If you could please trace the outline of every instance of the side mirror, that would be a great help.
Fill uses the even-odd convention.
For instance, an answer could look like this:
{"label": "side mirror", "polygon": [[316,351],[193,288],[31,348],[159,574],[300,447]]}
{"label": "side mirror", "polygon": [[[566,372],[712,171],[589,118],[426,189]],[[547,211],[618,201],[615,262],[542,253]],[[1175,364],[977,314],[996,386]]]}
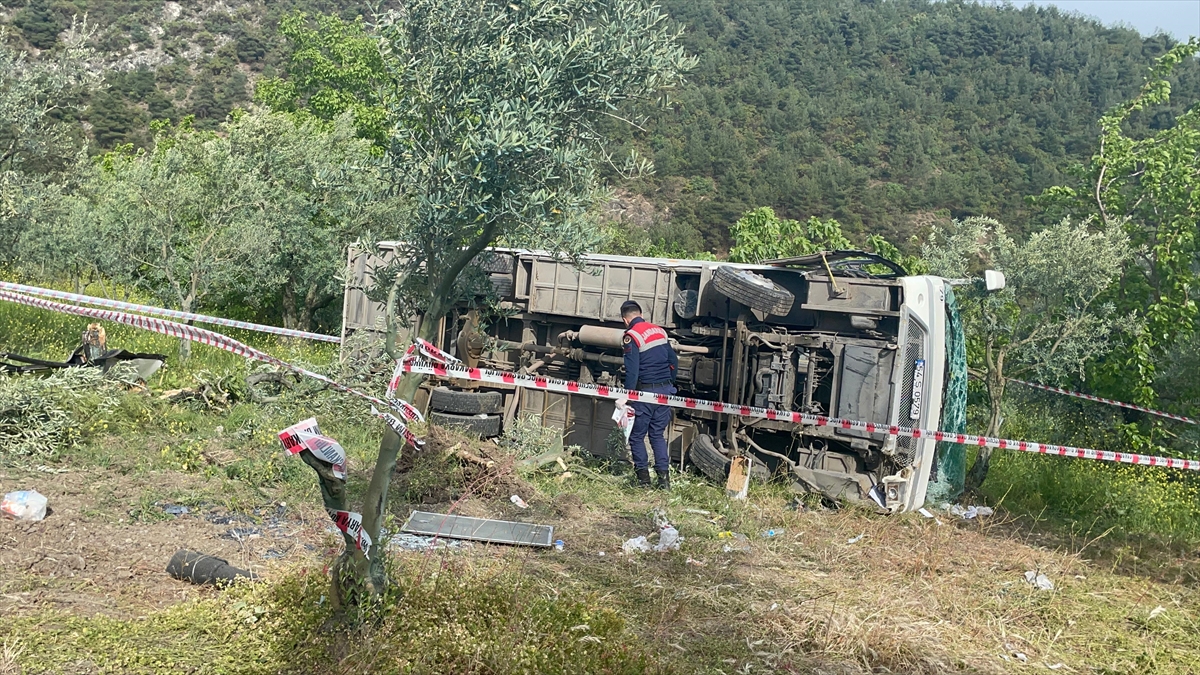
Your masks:
{"label": "side mirror", "polygon": [[991,292],[1001,290],[1005,288],[1006,282],[1005,276],[1002,272],[994,270],[986,270],[984,273],[984,282],[987,291]]}

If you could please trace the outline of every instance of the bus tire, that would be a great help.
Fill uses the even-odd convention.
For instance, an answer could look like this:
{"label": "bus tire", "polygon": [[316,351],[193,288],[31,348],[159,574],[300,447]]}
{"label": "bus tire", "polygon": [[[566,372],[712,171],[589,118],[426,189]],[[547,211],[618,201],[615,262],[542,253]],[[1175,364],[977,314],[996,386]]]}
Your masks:
{"label": "bus tire", "polygon": [[730,463],[730,459],[720,452],[711,436],[704,433],[696,436],[689,449],[689,458],[692,464],[711,480],[722,483],[727,479]]}
{"label": "bus tire", "polygon": [[472,415],[481,414],[498,414],[502,412],[503,406],[503,395],[498,392],[479,392],[457,391],[444,387],[439,387],[432,390],[429,409],[436,412],[455,413]]}
{"label": "bus tire", "polygon": [[467,415],[433,412],[428,415],[430,423],[448,429],[452,428],[482,438],[490,438],[500,435],[502,417],[498,415]]}
{"label": "bus tire", "polygon": [[712,283],[719,292],[733,300],[754,309],[776,316],[783,316],[789,313],[794,302],[794,295],[789,291],[770,279],[749,270],[729,265],[724,265],[717,268],[713,274]]}

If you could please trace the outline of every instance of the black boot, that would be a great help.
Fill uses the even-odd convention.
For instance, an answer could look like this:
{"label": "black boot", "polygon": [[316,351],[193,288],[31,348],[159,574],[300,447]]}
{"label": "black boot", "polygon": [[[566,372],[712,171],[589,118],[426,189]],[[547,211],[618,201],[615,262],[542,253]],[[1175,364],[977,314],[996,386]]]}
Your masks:
{"label": "black boot", "polygon": [[650,476],[648,468],[636,469],[636,483],[637,487],[650,488],[651,484]]}
{"label": "black boot", "polygon": [[657,471],[657,488],[661,490],[670,490],[670,477],[669,471]]}

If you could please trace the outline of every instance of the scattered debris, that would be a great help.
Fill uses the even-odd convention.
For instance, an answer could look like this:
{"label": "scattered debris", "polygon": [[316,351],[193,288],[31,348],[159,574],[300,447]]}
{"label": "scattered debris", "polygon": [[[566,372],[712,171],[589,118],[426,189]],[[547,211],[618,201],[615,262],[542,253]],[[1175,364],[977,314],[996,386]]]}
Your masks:
{"label": "scattered debris", "polygon": [[773,538],[780,535],[784,534],[786,530],[783,528],[770,528],[761,533],[761,538]]}
{"label": "scattered debris", "polygon": [[686,513],[707,516],[711,515],[711,511],[705,510],[692,508],[688,508],[684,510]]}
{"label": "scattered debris", "polygon": [[239,542],[253,538],[257,538],[261,536],[262,532],[261,528],[255,527],[235,527],[227,530],[221,536],[222,538],[231,539]]}
{"label": "scattered debris", "polygon": [[1034,586],[1043,591],[1048,591],[1053,590],[1055,586],[1051,580],[1045,575],[1032,570],[1025,572],[1024,576],[1027,583]]}
{"label": "scattered debris", "polygon": [[554,548],[556,552],[562,552],[565,547],[565,542],[560,539],[559,540],[555,540],[554,544]]}
{"label": "scattered debris", "polygon": [[642,535],[637,537],[628,539],[623,543],[622,547],[623,553],[630,554],[644,552],[649,552],[651,548],[646,536]]}
{"label": "scattered debris", "polygon": [[1151,611],[1148,616],[1148,620],[1152,620],[1155,619],[1163,614],[1168,610],[1163,606],[1159,605],[1152,610]]}
{"label": "scattered debris", "polygon": [[41,521],[46,517],[48,499],[34,490],[26,490],[7,493],[0,502],[0,513],[8,517],[26,521]]}
{"label": "scattered debris", "polygon": [[205,515],[205,520],[216,525],[230,525],[239,522],[254,522],[249,517],[237,514],[222,514],[210,513]]}
{"label": "scattered debris", "polygon": [[689,557],[686,559],[686,563],[694,566],[701,567],[706,566],[706,563],[702,561]]}
{"label": "scattered debris", "polygon": [[518,495],[512,495],[509,500],[518,507],[522,509],[528,508],[528,504]]}
{"label": "scattered debris", "polygon": [[405,533],[396,533],[387,539],[387,550],[427,551],[443,549],[460,550],[472,546],[469,541],[450,539],[435,536],[417,535]]}
{"label": "scattered debris", "polygon": [[659,542],[654,547],[654,551],[659,552],[672,551],[679,550],[680,544],[684,539],[673,526],[668,524],[660,530],[659,537]]}
{"label": "scattered debris", "polygon": [[166,568],[167,573],[174,578],[196,584],[205,584],[222,585],[230,583],[239,578],[255,579],[254,575],[248,571],[230,566],[226,560],[186,549],[181,549],[172,556]]}
{"label": "scattered debris", "polygon": [[176,516],[185,515],[189,513],[190,511],[189,507],[182,505],[165,503],[159,505],[163,512],[169,515]]}
{"label": "scattered debris", "polygon": [[865,536],[865,532],[857,536],[847,540],[847,544],[850,545],[854,544],[862,540]]}
{"label": "scattered debris", "polygon": [[603,557],[607,554],[603,551],[598,552],[598,556]]}
{"label": "scattered debris", "polygon": [[964,520],[969,520],[978,517],[986,517],[994,514],[994,509],[986,506],[977,506],[973,505],[964,507],[960,505],[952,505],[948,503],[944,503],[941,509],[952,515],[957,516]]}
{"label": "scattered debris", "polygon": [[731,543],[726,543],[722,549],[724,553],[737,552],[750,552],[751,550],[749,539],[745,534],[727,531],[719,533],[718,537],[732,539]]}
{"label": "scattered debris", "polygon": [[1015,652],[1014,657],[1020,662],[1024,663],[1028,661],[1027,655],[1021,652]]}
{"label": "scattered debris", "polygon": [[928,519],[933,519],[938,526],[943,525],[942,521],[926,508],[922,507],[923,508],[918,509],[918,513],[924,517]]}
{"label": "scattered debris", "polygon": [[402,532],[437,536],[447,538],[530,546],[551,547],[553,539],[553,526],[542,525],[414,511],[400,528]]}

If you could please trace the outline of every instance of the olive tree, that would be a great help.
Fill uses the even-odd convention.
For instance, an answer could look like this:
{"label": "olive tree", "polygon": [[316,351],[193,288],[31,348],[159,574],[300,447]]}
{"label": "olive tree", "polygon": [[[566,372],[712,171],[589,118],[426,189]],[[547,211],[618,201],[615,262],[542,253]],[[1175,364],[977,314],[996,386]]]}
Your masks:
{"label": "olive tree", "polygon": [[[986,267],[1004,272],[1008,281],[1002,291],[989,293],[977,288],[962,293],[963,318],[968,337],[971,374],[985,382],[989,400],[989,420],[985,435],[996,436],[1000,431],[1006,378],[1035,377],[1046,384],[1083,376],[1085,364],[1109,351],[1112,334],[1128,323],[1104,297],[1131,255],[1128,238],[1118,225],[1092,231],[1084,224],[1065,220],[1032,235],[1021,244],[1009,237],[1001,224],[989,218],[973,217],[933,230],[922,251],[932,273],[947,277],[967,277]],[[970,487],[978,487],[986,477],[992,449],[982,448],[967,480]]]}
{"label": "olive tree", "polygon": [[239,180],[262,183],[255,191],[262,199],[253,209],[253,216],[265,231],[264,249],[257,251],[256,269],[269,269],[236,290],[237,300],[263,310],[275,305],[285,327],[311,331],[316,312],[341,298],[347,245],[361,234],[371,218],[377,221],[381,215],[370,198],[380,190],[379,172],[370,160],[370,141],[358,138],[349,112],[327,122],[265,111],[237,115],[225,128],[227,142],[242,171]]}
{"label": "olive tree", "polygon": [[[261,283],[264,277],[278,279],[281,272],[259,264],[270,244],[271,232],[258,221],[259,206],[266,200],[266,185],[248,171],[248,165],[233,152],[228,139],[215,133],[196,131],[186,119],[178,128],[160,128],[152,151],[133,150],[128,146],[106,154],[93,168],[81,192],[92,207],[84,216],[93,220],[101,240],[118,251],[108,274],[149,294],[164,305],[191,312],[207,299],[233,286]],[[187,341],[181,342],[181,356],[190,354]]]}
{"label": "olive tree", "polygon": [[63,48],[36,59],[12,47],[6,29],[0,29],[0,263],[21,262],[23,266],[38,265],[47,259],[19,255],[20,244],[26,229],[58,217],[62,185],[78,151],[70,124],[61,119],[62,113],[71,108],[80,90],[99,85],[99,74],[88,68],[87,61],[93,54],[86,44],[90,36],[84,26],[74,26],[66,33]]}
{"label": "olive tree", "polygon": [[[534,247],[572,258],[585,251],[600,237],[588,214],[604,195],[598,169],[606,163],[633,172],[645,164],[615,161],[605,150],[604,120],[626,120],[633,105],[663,96],[695,62],[676,43],[678,34],[660,8],[642,0],[411,0],[400,11],[384,15],[372,29],[378,45],[383,77],[352,77],[353,82],[381,82],[366,102],[384,109],[387,136],[380,162],[389,198],[404,205],[402,222],[380,234],[403,242],[396,265],[373,272],[386,299],[388,352],[397,357],[395,338],[400,314],[423,313],[418,335],[432,339],[440,321],[467,292],[471,262],[493,244]],[[386,429],[362,508],[364,532],[378,540],[392,473],[402,445],[399,435]],[[342,601],[381,590],[386,582],[381,553],[368,558],[349,544],[336,569],[334,597]],[[398,394],[410,399],[420,380],[407,377]],[[325,80],[335,88],[343,78],[332,72]],[[325,54],[341,53],[320,39]],[[372,61],[356,58],[350,68]]]}
{"label": "olive tree", "polygon": [[[330,124],[319,120],[299,121],[283,113],[243,112],[234,114],[218,133],[194,130],[187,120],[176,127],[160,127],[152,150],[117,149],[86,165],[66,232],[75,232],[83,249],[106,275],[144,292],[166,306],[192,312],[208,301],[262,308],[277,304],[286,325],[308,328],[314,312],[337,297],[345,245],[355,237],[362,224],[362,195],[378,193],[378,169],[369,163],[369,141],[358,139],[348,118]],[[184,341],[180,353],[189,353]]]}

